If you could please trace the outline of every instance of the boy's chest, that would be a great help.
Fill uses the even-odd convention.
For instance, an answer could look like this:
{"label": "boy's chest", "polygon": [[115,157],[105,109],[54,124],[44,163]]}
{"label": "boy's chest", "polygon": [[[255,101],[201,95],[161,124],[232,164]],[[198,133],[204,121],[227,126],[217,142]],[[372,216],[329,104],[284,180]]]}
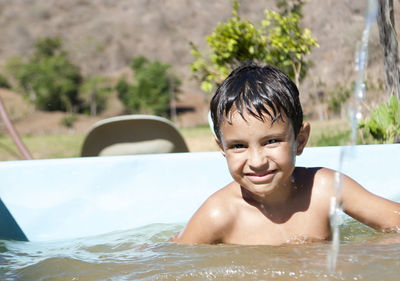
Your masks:
{"label": "boy's chest", "polygon": [[259,212],[239,213],[235,224],[226,236],[224,242],[235,244],[278,245],[288,243],[303,243],[328,239],[330,235],[329,217],[327,211],[323,210],[309,210],[302,212],[297,212],[285,217],[269,217]]}

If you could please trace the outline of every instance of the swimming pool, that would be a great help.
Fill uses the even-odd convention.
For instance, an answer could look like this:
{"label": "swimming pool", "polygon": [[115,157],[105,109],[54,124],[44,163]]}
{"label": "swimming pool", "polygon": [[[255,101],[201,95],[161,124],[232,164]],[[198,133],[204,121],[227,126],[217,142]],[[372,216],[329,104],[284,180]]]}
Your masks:
{"label": "swimming pool", "polygon": [[[330,247],[329,241],[310,244],[274,246],[238,246],[228,245],[206,246],[185,246],[167,242],[168,238],[183,228],[185,223],[207,196],[231,180],[224,159],[219,152],[150,155],[118,156],[48,160],[0,162],[0,198],[30,242],[0,240],[0,275],[2,280],[272,280],[397,280],[400,273],[400,234],[381,234],[347,218],[341,228],[341,245],[336,272],[330,274],[326,267],[326,257]],[[376,194],[400,201],[400,182],[398,163],[400,159],[400,144],[358,146],[348,150],[341,169]],[[308,148],[297,160],[298,166],[323,166],[338,169],[341,147]]]}

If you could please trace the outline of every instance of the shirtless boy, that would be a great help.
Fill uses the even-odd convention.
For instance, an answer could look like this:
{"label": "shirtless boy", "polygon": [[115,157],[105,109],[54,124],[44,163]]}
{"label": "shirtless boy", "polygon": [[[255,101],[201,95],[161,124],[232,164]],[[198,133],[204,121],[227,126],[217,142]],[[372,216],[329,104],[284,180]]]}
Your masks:
{"label": "shirtless boy", "polygon": [[[329,239],[331,234],[329,216],[331,197],[336,196],[335,171],[325,168],[307,168],[295,166],[296,155],[300,155],[307,143],[310,131],[310,125],[304,121],[297,87],[282,71],[270,66],[261,67],[251,62],[233,71],[217,90],[211,102],[210,106],[216,140],[222,153],[226,158],[229,169],[234,181],[210,196],[192,217],[183,231],[172,239],[172,241],[185,244],[212,244],[221,243],[255,245],[272,245]],[[344,176],[340,201],[344,211],[350,216],[379,231],[400,231],[400,204],[377,196],[369,192],[349,177]]]}

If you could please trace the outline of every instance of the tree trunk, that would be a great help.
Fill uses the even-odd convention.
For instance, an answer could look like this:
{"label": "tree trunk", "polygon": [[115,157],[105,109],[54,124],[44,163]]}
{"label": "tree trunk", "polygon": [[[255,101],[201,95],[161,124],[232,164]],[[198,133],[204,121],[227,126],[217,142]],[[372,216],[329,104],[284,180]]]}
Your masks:
{"label": "tree trunk", "polygon": [[90,98],[90,115],[92,116],[96,116],[97,114],[97,109],[96,96],[96,92],[94,89],[91,93]]}
{"label": "tree trunk", "polygon": [[177,121],[177,112],[175,94],[175,89],[174,80],[174,76],[170,76],[169,79],[169,85],[170,103],[169,102],[170,110],[170,115],[173,122],[176,123]]}
{"label": "tree trunk", "polygon": [[295,81],[294,81],[297,87],[301,86],[300,85],[300,81],[301,67],[302,66],[300,62],[298,64],[296,68],[296,65],[293,61],[292,66],[295,76]]}
{"label": "tree trunk", "polygon": [[388,98],[392,95],[396,95],[397,98],[400,99],[400,67],[398,53],[398,44],[396,36],[394,17],[394,13],[393,0],[379,0],[379,6],[377,22],[379,31],[380,43],[382,47],[384,56],[384,63],[385,79],[386,91]]}

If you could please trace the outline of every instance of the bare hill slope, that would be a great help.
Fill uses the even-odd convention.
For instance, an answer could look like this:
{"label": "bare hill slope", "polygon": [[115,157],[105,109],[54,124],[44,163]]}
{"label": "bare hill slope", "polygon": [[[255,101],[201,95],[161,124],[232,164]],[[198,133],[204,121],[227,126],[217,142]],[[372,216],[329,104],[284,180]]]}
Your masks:
{"label": "bare hill slope", "polygon": [[[196,82],[191,80],[189,64],[191,60],[189,41],[192,41],[202,49],[206,48],[205,36],[211,33],[216,25],[230,17],[232,8],[232,0],[204,0],[200,1],[178,0],[98,0],[94,1],[84,0],[70,0],[66,1],[52,0],[16,0],[10,1],[0,0],[0,69],[11,55],[29,56],[33,49],[33,45],[36,40],[45,36],[59,36],[63,39],[64,47],[85,75],[96,74],[118,77],[127,71],[129,63],[133,57],[140,55],[170,63],[184,82],[182,89],[183,93],[182,102],[196,107],[202,100],[202,94]],[[320,1],[316,0],[309,0],[304,8],[304,26],[309,28],[317,39],[320,47],[313,50],[311,57],[315,64],[308,77],[301,86],[302,98],[307,110],[312,107],[307,107],[310,95],[315,95],[324,84],[324,92],[338,84],[349,84],[356,78],[353,61],[357,44],[361,39],[365,21],[364,17],[367,1],[363,0]],[[375,83],[383,80],[383,65],[376,24],[371,30],[369,51],[368,79]],[[240,15],[257,24],[263,18],[265,9],[275,9],[274,0],[240,0]],[[204,105],[199,113],[204,122]],[[397,19],[400,13],[396,10]]]}

